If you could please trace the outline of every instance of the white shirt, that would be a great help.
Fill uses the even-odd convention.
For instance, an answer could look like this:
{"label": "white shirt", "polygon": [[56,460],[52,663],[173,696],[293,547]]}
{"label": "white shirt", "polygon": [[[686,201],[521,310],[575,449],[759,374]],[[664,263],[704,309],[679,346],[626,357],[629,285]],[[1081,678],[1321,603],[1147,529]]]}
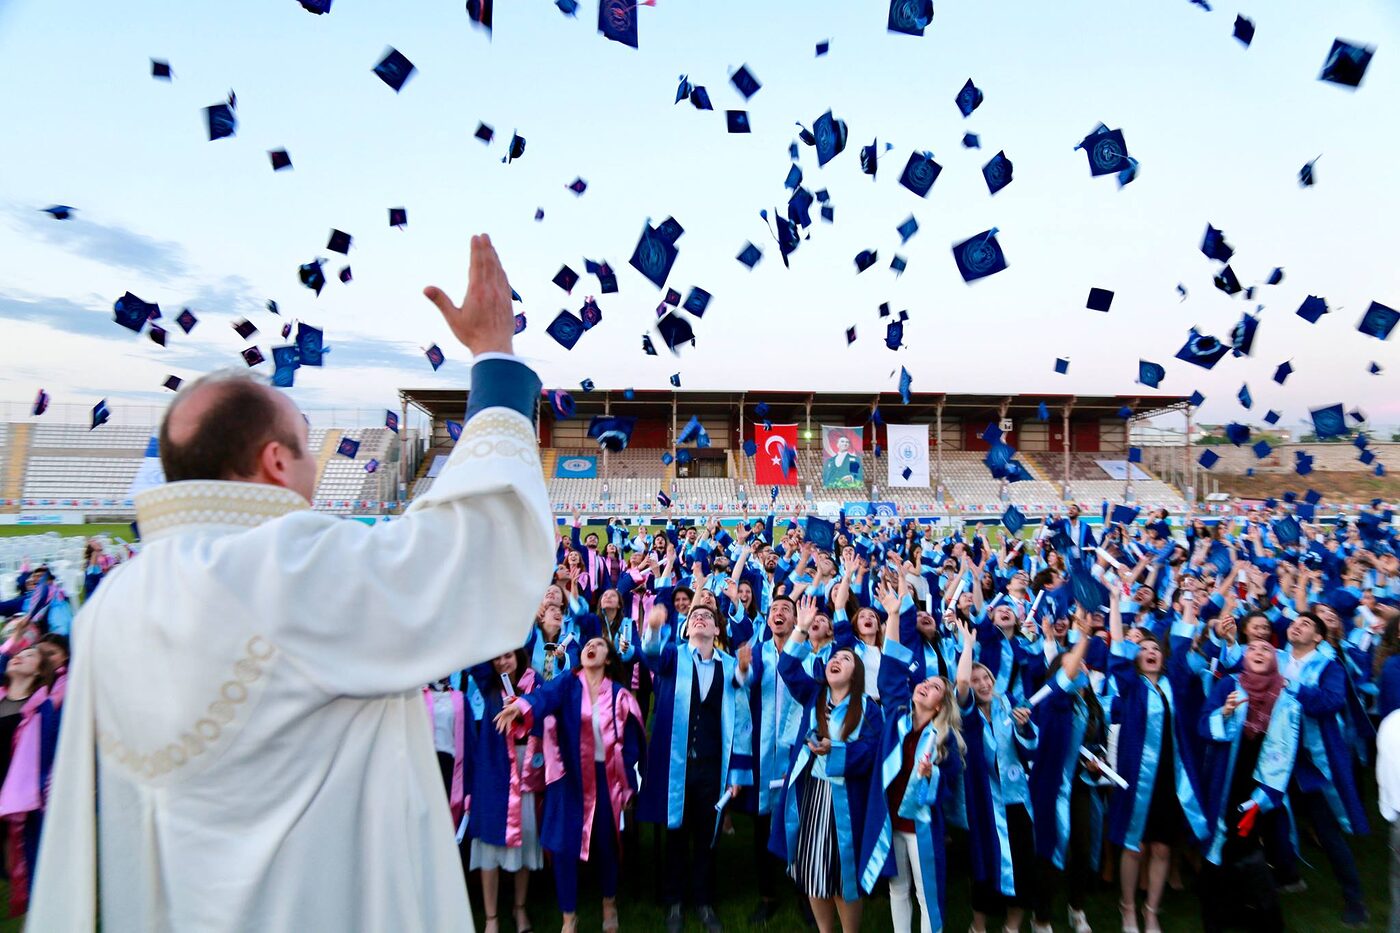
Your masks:
{"label": "white shirt", "polygon": [[[297,493],[271,486],[217,482],[169,483],[136,496],[145,546],[141,557],[113,571],[75,620],[73,662],[29,921],[32,931],[92,931],[99,920],[107,933],[311,930],[395,930],[470,931],[474,929],[421,685],[521,645],[554,562],[554,535],[533,426],[517,412],[495,407],[472,416],[436,482],[400,519],[373,527],[311,511]],[[100,760],[102,812],[94,813]]]}
{"label": "white shirt", "polygon": [[456,756],[455,708],[452,697],[447,691],[431,690],[430,694],[433,705],[433,726],[434,748],[438,752]]}
{"label": "white shirt", "polygon": [[1379,791],[1379,808],[1382,815],[1388,822],[1395,822],[1400,815],[1400,710],[1387,715],[1382,721],[1378,731],[1377,744],[1377,779]]}
{"label": "white shirt", "polygon": [[[592,696],[591,722],[594,740],[594,762],[605,762],[605,755],[603,725],[605,721],[607,712],[602,699],[606,694],[607,690],[600,690],[597,694]],[[586,680],[583,683],[583,690],[591,690]]]}

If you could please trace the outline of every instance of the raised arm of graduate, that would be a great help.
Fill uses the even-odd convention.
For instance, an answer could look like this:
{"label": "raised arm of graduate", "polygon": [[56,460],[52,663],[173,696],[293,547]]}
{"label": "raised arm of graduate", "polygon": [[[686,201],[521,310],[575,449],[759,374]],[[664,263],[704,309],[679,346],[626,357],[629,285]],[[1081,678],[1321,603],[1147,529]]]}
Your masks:
{"label": "raised arm of graduate", "polygon": [[533,418],[541,384],[534,372],[512,356],[511,287],[487,236],[472,239],[470,280],[465,300],[458,308],[436,287],[426,291],[458,338],[477,354],[463,433],[430,491],[416,499],[402,518],[372,526],[306,510],[206,544],[195,558],[208,569],[205,579],[225,581],[232,601],[269,625],[265,638],[310,680],[332,694],[366,696],[407,690],[522,645],[552,567],[555,531],[543,479]]}

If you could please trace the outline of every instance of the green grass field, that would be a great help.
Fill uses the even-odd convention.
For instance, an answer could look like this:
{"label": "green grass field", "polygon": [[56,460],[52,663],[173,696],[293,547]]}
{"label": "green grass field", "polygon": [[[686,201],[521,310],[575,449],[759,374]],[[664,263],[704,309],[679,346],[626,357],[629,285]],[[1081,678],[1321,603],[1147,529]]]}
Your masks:
{"label": "green grass field", "polygon": [[89,524],[67,525],[7,525],[0,525],[0,537],[11,537],[55,533],[66,537],[71,536],[90,537],[96,535],[105,534],[131,541],[132,534],[130,524]]}

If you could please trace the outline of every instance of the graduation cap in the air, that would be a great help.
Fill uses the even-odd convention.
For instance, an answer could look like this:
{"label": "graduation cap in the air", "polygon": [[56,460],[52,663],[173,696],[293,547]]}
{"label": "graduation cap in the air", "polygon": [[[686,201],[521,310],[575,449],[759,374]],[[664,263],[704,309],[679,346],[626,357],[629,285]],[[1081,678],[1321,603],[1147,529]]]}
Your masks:
{"label": "graduation cap in the air", "polygon": [[292,163],[289,154],[286,149],[277,149],[268,151],[269,158],[274,171],[279,171],[292,168]]}
{"label": "graduation cap in the air", "polygon": [[995,227],[955,245],[953,251],[956,264],[965,282],[970,282],[1005,270],[1008,266],[1003,252],[996,238],[999,229]]}
{"label": "graduation cap in the air", "polygon": [[472,22],[485,29],[489,34],[492,30],[494,0],[466,0],[466,10],[468,17]]}
{"label": "graduation cap in the air", "polygon": [[247,366],[252,367],[265,362],[265,358],[259,348],[255,346],[246,349],[242,351],[241,355]]}
{"label": "graduation cap in the air", "polygon": [[921,37],[933,18],[934,12],[932,0],[890,0],[887,24],[887,31]]}
{"label": "graduation cap in the air", "polygon": [[585,330],[589,330],[601,323],[602,319],[601,309],[594,298],[590,296],[586,298],[583,306],[578,314]]}
{"label": "graduation cap in the air", "polygon": [[637,8],[642,5],[654,5],[656,0],[600,0],[597,25],[598,31],[608,39],[634,48],[638,48],[638,35]]}
{"label": "graduation cap in the air", "polygon": [[959,92],[955,99],[957,107],[965,118],[970,116],[984,101],[984,96],[981,90],[974,85],[973,81],[969,78]]}
{"label": "graduation cap in the air", "polygon": [[1346,42],[1339,38],[1334,40],[1319,76],[1319,80],[1354,88],[1358,87],[1363,78],[1374,52],[1373,48],[1361,46]]}
{"label": "graduation cap in the air", "polygon": [[1204,450],[1198,459],[1198,464],[1203,468],[1209,470],[1219,461],[1219,455],[1210,449]]}
{"label": "graduation cap in the air", "polygon": [[567,265],[563,265],[551,281],[567,293],[571,293],[572,289],[577,282],[579,278],[578,274]]}
{"label": "graduation cap in the air", "polygon": [[[848,133],[845,121],[835,118],[830,108],[814,122],[810,136],[817,153],[819,166],[824,166],[846,148]],[[805,130],[802,139],[807,142]]]}
{"label": "graduation cap in the air", "polygon": [[969,133],[965,133],[962,139],[962,143],[963,147],[969,149],[980,148],[980,139],[977,134]]}
{"label": "graduation cap in the air", "polygon": [[1299,307],[1297,314],[1309,323],[1316,323],[1324,315],[1328,313],[1328,308],[1325,300],[1320,297],[1309,295]]}
{"label": "graduation cap in the air", "polygon": [[1070,362],[1068,358],[1056,358],[1054,365],[1054,369],[1057,374],[1067,374],[1069,368]]}
{"label": "graduation cap in the air", "polygon": [[319,296],[326,283],[323,267],[324,260],[318,258],[310,262],[301,265],[298,270],[299,279],[304,286],[312,290]]}
{"label": "graduation cap in the air", "polygon": [[434,371],[438,370],[445,361],[444,353],[437,344],[433,344],[423,352],[431,364]]}
{"label": "graduation cap in the air", "polygon": [[746,65],[742,65],[730,75],[730,81],[738,92],[748,101],[762,86]]}
{"label": "graduation cap in the air", "polygon": [[1212,225],[1208,224],[1200,250],[1210,259],[1224,263],[1229,261],[1235,250],[1226,242],[1223,232]]}
{"label": "graduation cap in the air", "polygon": [[103,424],[107,423],[110,419],[111,413],[106,399],[102,399],[92,408],[91,417],[90,431]]}
{"label": "graduation cap in the air", "polygon": [[1302,535],[1301,528],[1297,520],[1292,515],[1285,515],[1284,517],[1271,523],[1272,531],[1281,545],[1288,546],[1296,546],[1300,544]]}
{"label": "graduation cap in the air", "polygon": [[1386,341],[1400,319],[1400,313],[1378,302],[1372,301],[1358,325],[1358,332]]}
{"label": "graduation cap in the air", "polygon": [[1120,524],[1125,525],[1132,524],[1136,519],[1140,513],[1140,508],[1122,504],[1118,504],[1113,506],[1109,519],[1110,524]]}
{"label": "graduation cap in the air", "polygon": [[900,374],[898,388],[901,398],[902,403],[906,405],[910,404],[912,381],[912,377],[908,372],[906,368],[902,366],[900,370]]}
{"label": "graduation cap in the air", "polygon": [[172,80],[173,74],[170,64],[163,60],[151,59],[151,74],[153,78],[169,81]]}
{"label": "graduation cap in the air", "polygon": [[258,333],[257,327],[246,319],[239,319],[231,325],[240,338],[247,340],[251,338],[254,334]]}
{"label": "graduation cap in the air", "polygon": [[800,187],[804,176],[800,166],[794,163],[790,167],[784,183],[784,187],[790,190],[795,190]]}
{"label": "graduation cap in the air", "polygon": [[1050,412],[1047,404],[1044,401],[1038,402],[1037,415],[1038,420],[1048,422],[1050,416]]}
{"label": "graduation cap in the air", "polygon": [[178,391],[183,383],[183,380],[179,377],[174,375],[170,375],[162,382],[163,387],[171,391]]}
{"label": "graduation cap in the air", "polygon": [[274,371],[272,382],[274,386],[282,388],[291,388],[294,384],[296,370],[300,368],[300,354],[298,348],[294,345],[272,347]]}
{"label": "graduation cap in the air", "polygon": [[402,207],[388,208],[389,218],[389,226],[401,229],[407,224],[407,215],[406,208]]}
{"label": "graduation cap in the air", "polygon": [[1231,331],[1230,342],[1233,355],[1237,357],[1250,355],[1254,338],[1257,330],[1259,321],[1258,317],[1246,312]]}
{"label": "graduation cap in the air", "polygon": [[1253,21],[1240,14],[1236,18],[1233,29],[1233,36],[1247,48],[1250,44],[1254,36],[1255,28]]}
{"label": "graduation cap in the air", "polygon": [[879,252],[867,249],[858,253],[854,259],[858,274],[866,270],[877,261]]}
{"label": "graduation cap in the air", "polygon": [[710,438],[697,416],[692,415],[690,419],[680,433],[677,442],[683,444],[694,442],[697,447],[705,448],[710,446]]}
{"label": "graduation cap in the air", "polygon": [[919,226],[915,217],[911,214],[908,218],[897,227],[897,231],[900,235],[902,244],[907,242],[918,230]]}
{"label": "graduation cap in the air", "polygon": [[691,324],[678,312],[671,312],[657,321],[656,327],[664,342],[673,354],[678,355],[678,350],[681,345],[687,342],[694,342],[695,336]]}
{"label": "graduation cap in the air", "polygon": [[988,187],[989,194],[994,195],[1013,181],[1013,164],[1005,155],[1004,151],[1000,151],[982,167],[982,173]]}
{"label": "graduation cap in the air", "polygon": [[1376,457],[1373,451],[1367,450],[1362,450],[1358,456],[1358,460],[1365,465],[1370,465],[1375,461]]}
{"label": "graduation cap in the air", "polygon": [[1251,447],[1257,459],[1263,459],[1271,454],[1273,448],[1269,445],[1267,441],[1259,440]]}
{"label": "graduation cap in the air", "polygon": [[144,301],[128,291],[114,303],[114,321],[135,332],[140,333],[147,322],[159,316],[159,305]]}
{"label": "graduation cap in the air", "polygon": [[1087,309],[1103,312],[1109,312],[1114,296],[1114,292],[1106,289],[1095,287],[1091,287],[1086,304]]}
{"label": "graduation cap in the air", "polygon": [[209,140],[213,141],[235,135],[237,124],[237,120],[232,104],[224,102],[209,106],[204,109]]}
{"label": "graduation cap in the air", "polygon": [[1213,336],[1202,334],[1192,327],[1186,342],[1176,355],[1175,358],[1209,370],[1229,352],[1229,347]]}
{"label": "graduation cap in the air", "polygon": [[152,323],[147,331],[147,335],[152,342],[162,347],[166,346],[167,342],[167,333],[165,329]]}
{"label": "graduation cap in the air", "polygon": [[1243,384],[1237,394],[1237,398],[1244,409],[1250,409],[1252,406],[1252,397],[1249,391],[1247,384]]}
{"label": "graduation cap in the air", "polygon": [[1026,524],[1026,516],[1014,505],[1009,505],[1001,517],[1001,523],[1007,530],[1013,536],[1018,534]]}
{"label": "graduation cap in the air", "polygon": [[557,419],[569,419],[573,417],[576,411],[576,403],[570,394],[563,390],[551,390],[544,392]]}
{"label": "graduation cap in the air", "polygon": [[1338,403],[1330,406],[1325,406],[1310,410],[1310,415],[1314,428],[1314,432],[1319,441],[1332,437],[1344,436],[1348,431],[1345,419],[1345,413],[1342,405]]}
{"label": "graduation cap in the air", "polygon": [[583,322],[579,317],[567,310],[561,310],[545,331],[567,350],[572,350],[582,335],[585,329]]}
{"label": "graduation cap in the air", "polygon": [[303,8],[308,12],[318,15],[329,13],[332,5],[333,0],[299,0]]}
{"label": "graduation cap in the air", "polygon": [[712,298],[711,294],[706,290],[697,286],[692,286],[682,306],[683,310],[697,317],[703,317]]}
{"label": "graduation cap in the air", "polygon": [[1129,447],[1128,452],[1128,463],[1133,464],[1142,462],[1142,449],[1138,447]]}
{"label": "graduation cap in the air", "polygon": [[[324,335],[322,329],[298,322],[295,343],[299,356],[299,364],[309,366],[323,366],[323,356],[327,351],[323,342]],[[441,362],[441,355],[439,351],[439,365]]]}
{"label": "graduation cap in the air", "polygon": [[1266,284],[1271,285],[1276,285],[1281,283],[1284,279],[1284,271],[1282,267],[1275,267],[1271,273]]}
{"label": "graduation cap in the air", "polygon": [[1165,369],[1160,364],[1145,360],[1139,360],[1138,382],[1152,388],[1158,388],[1165,375]]}
{"label": "graduation cap in the air", "polygon": [[38,393],[33,404],[31,411],[32,416],[42,416],[48,408],[50,403],[50,396],[45,390],[41,388]]}
{"label": "graduation cap in the air", "polygon": [[1213,279],[1216,288],[1230,295],[1238,294],[1243,289],[1231,266],[1227,265]]}
{"label": "graduation cap in the air", "polygon": [[343,456],[353,459],[357,456],[360,448],[360,442],[347,436],[343,436],[338,445],[336,453],[341,456]]}
{"label": "graduation cap in the air", "polygon": [[911,152],[900,180],[900,184],[922,198],[926,197],[942,170],[942,166],[935,161],[932,152]]}
{"label": "graduation cap in the air", "polygon": [[846,342],[848,346],[857,340],[857,328],[853,325],[846,329]]}
{"label": "graduation cap in the air", "polygon": [[1320,156],[1305,164],[1300,170],[1298,174],[1300,187],[1312,187],[1315,183],[1315,163],[1322,156]]}
{"label": "graduation cap in the air", "polygon": [[412,62],[406,56],[390,46],[384,56],[374,68],[374,73],[387,85],[397,93],[416,69]]}
{"label": "graduation cap in the air", "polygon": [[747,242],[745,248],[737,255],[736,259],[748,268],[751,269],[762,259],[762,252],[756,245],[751,242]]}
{"label": "graduation cap in the air", "polygon": [[337,229],[333,229],[330,234],[326,248],[331,251],[347,255],[353,241],[353,237],[349,234]]}
{"label": "graduation cap in the air", "polygon": [[1234,446],[1239,447],[1248,442],[1250,438],[1250,430],[1247,426],[1237,422],[1233,422],[1225,426],[1225,433],[1226,437]]}
{"label": "graduation cap in the air", "polygon": [[53,218],[60,221],[69,219],[72,213],[77,209],[66,205],[53,205],[40,211],[50,214]]}
{"label": "graduation cap in the air", "polygon": [[751,128],[747,111],[739,110],[726,110],[727,131],[731,134],[747,134],[751,132]]}
{"label": "graduation cap in the air", "polygon": [[625,449],[630,440],[636,422],[636,418],[604,415],[598,415],[591,419],[588,430],[588,436],[596,440],[601,448],[616,452]]}
{"label": "graduation cap in the air", "polygon": [[899,315],[887,322],[887,330],[885,340],[886,346],[892,350],[898,350],[902,344],[904,333],[904,324],[908,316],[906,311],[901,311]]}
{"label": "graduation cap in the air", "polygon": [[1273,376],[1273,381],[1280,385],[1284,384],[1293,371],[1290,361],[1284,361],[1278,365]]}
{"label": "graduation cap in the air", "polygon": [[526,139],[518,134],[513,132],[512,137],[508,146],[506,155],[502,157],[501,162],[507,164],[522,157],[526,147]]}
{"label": "graduation cap in the air", "polygon": [[1127,154],[1127,147],[1121,130],[1111,130],[1100,122],[1093,132],[1084,138],[1075,148],[1085,150],[1092,176],[1121,173],[1131,168],[1132,164]]}
{"label": "graduation cap in the air", "polygon": [[665,287],[665,282],[678,255],[675,242],[684,230],[670,217],[656,229],[646,224],[629,263],[659,289]]}
{"label": "graduation cap in the air", "polygon": [[[878,168],[878,138],[875,138],[870,145],[861,147],[860,158],[861,172],[870,176],[874,181]],[[884,148],[887,152],[892,148],[892,144],[886,143]]]}

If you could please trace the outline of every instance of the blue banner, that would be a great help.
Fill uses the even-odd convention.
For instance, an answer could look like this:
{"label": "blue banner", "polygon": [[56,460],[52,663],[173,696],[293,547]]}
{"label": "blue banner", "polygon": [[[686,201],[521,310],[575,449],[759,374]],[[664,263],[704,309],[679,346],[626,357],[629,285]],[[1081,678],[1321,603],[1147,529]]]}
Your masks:
{"label": "blue banner", "polygon": [[844,502],[844,509],[847,519],[868,518],[872,517],[882,519],[897,517],[897,509],[894,502],[872,502]]}
{"label": "blue banner", "polygon": [[568,456],[559,458],[556,465],[556,478],[596,478],[598,474],[598,458],[594,456]]}

